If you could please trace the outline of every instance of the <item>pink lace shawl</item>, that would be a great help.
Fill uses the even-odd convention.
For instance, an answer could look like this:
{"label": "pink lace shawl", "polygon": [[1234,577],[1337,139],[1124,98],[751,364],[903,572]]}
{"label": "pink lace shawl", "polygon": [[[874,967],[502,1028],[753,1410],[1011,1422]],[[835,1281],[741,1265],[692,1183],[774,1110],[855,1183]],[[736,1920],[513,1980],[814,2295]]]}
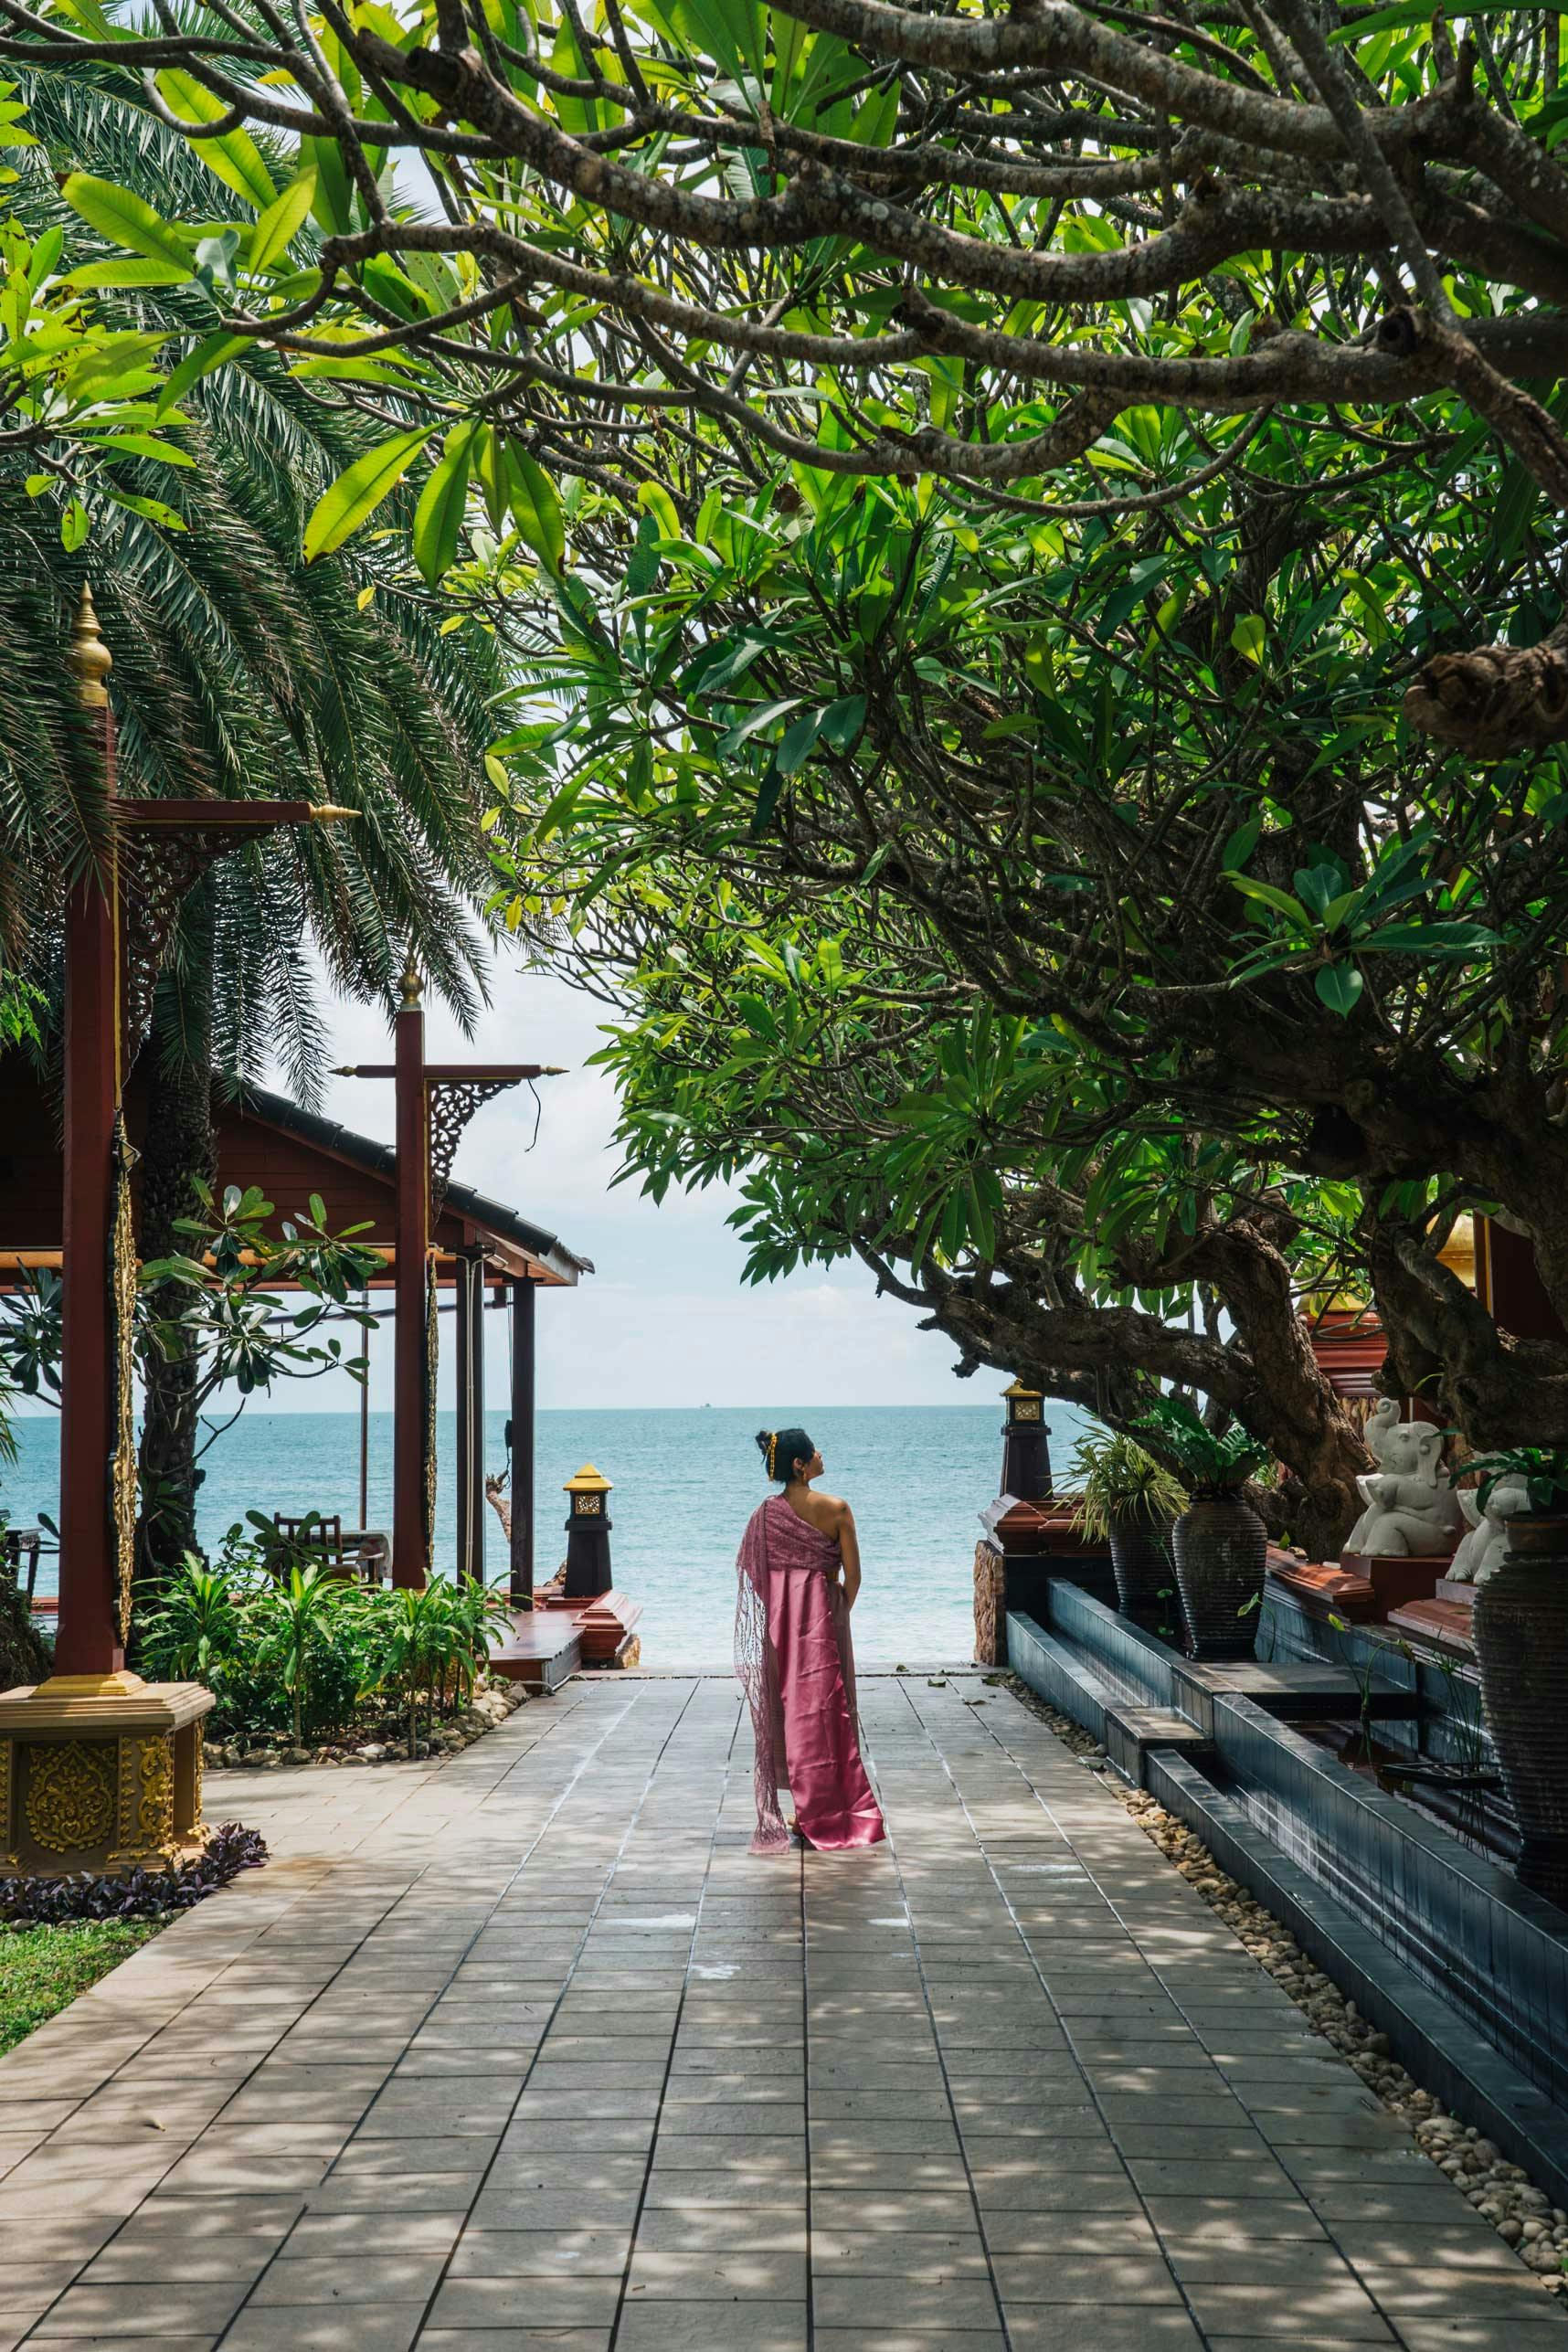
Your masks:
{"label": "pink lace shawl", "polygon": [[[773,1855],[788,1849],[791,1842],[779,1803],[779,1783],[787,1764],[780,1665],[769,1629],[768,1585],[771,1553],[780,1567],[816,1567],[832,1579],[839,1562],[836,1544],[803,1520],[780,1496],[772,1496],[757,1508],[747,1525],[737,1557],[737,1604],[735,1628],[735,1667],[751,1712],[755,1745],[754,1786],[758,1826],[749,1849],[754,1855]],[[830,1600],[852,1724],[857,1721],[856,1694],[845,1601],[835,1581],[830,1586]]]}

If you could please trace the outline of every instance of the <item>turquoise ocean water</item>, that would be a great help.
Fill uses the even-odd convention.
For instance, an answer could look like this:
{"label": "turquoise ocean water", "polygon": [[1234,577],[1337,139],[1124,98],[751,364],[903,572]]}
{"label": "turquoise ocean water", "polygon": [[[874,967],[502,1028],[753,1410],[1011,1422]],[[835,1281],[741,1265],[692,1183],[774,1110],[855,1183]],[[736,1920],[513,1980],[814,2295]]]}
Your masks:
{"label": "turquoise ocean water", "polygon": [[[541,1582],[564,1556],[565,1479],[589,1459],[611,1480],[612,1556],[616,1584],[644,1602],[642,1665],[649,1668],[724,1667],[729,1661],[736,1550],[747,1516],[767,1490],[751,1436],[762,1416],[752,1409],[545,1411],[537,1415],[537,1562]],[[779,1406],[776,1425],[804,1425],[825,1455],[824,1487],[851,1499],[859,1529],[866,1577],[853,1619],[857,1653],[866,1663],[968,1659],[972,1648],[972,1563],[978,1513],[998,1492],[1001,1455],[1000,1401],[984,1404],[898,1408]],[[199,1517],[203,1543],[212,1547],[246,1510],[342,1511],[346,1525],[358,1518],[359,1425],[357,1414],[269,1414],[250,1408],[208,1455]],[[0,1501],[15,1524],[58,1510],[58,1436],[54,1416],[19,1421],[20,1462],[0,1470]],[[369,1525],[390,1526],[392,1415],[370,1415]],[[440,1425],[440,1480],[436,1563],[450,1571],[454,1553],[455,1418],[444,1414]],[[1065,1405],[1050,1408],[1053,1461],[1062,1472],[1084,1420]],[[501,1578],[507,1568],[500,1526],[487,1510],[488,1575]],[[504,1414],[487,1416],[487,1465],[503,1467]],[[54,1562],[45,1562],[39,1590],[49,1589]]]}

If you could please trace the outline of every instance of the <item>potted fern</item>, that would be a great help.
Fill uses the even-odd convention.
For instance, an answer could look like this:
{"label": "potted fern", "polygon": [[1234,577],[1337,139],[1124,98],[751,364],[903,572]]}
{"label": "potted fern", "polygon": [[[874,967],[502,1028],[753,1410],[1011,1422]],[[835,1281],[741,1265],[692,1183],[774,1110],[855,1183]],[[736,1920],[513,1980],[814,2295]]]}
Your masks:
{"label": "potted fern", "polygon": [[1520,1836],[1520,1879],[1549,1900],[1568,1910],[1568,1447],[1517,1446],[1471,1457],[1463,1468],[1480,1475],[1478,1502],[1483,1513],[1495,1491],[1506,1486],[1510,1491],[1499,1498],[1510,1544],[1499,1565],[1476,1585],[1471,1626],[1485,1717]]}
{"label": "potted fern", "polygon": [[1250,1654],[1255,1636],[1243,1629],[1243,1614],[1262,1591],[1267,1541],[1266,1525],[1240,1491],[1268,1457],[1239,1425],[1217,1436],[1189,1405],[1162,1395],[1137,1425],[1156,1436],[1162,1453],[1179,1467],[1192,1499],[1171,1530],[1174,1565],[1191,1654],[1197,1658]]}
{"label": "potted fern", "polygon": [[1081,1439],[1071,1468],[1079,1490],[1082,1531],[1091,1544],[1108,1543],[1120,1612],[1133,1616],[1155,1609],[1171,1579],[1171,1524],[1190,1500],[1181,1482],[1128,1436],[1107,1433]]}

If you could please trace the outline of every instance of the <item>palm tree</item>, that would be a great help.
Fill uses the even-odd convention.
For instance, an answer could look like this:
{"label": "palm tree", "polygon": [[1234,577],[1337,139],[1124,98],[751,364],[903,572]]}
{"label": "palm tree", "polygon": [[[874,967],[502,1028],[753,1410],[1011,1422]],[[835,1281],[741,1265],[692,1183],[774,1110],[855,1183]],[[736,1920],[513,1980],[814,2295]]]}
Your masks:
{"label": "palm tree", "polygon": [[[337,802],[359,812],[352,827],[303,829],[230,854],[185,901],[173,959],[159,984],[149,1053],[153,1099],[142,1175],[143,1256],[177,1249],[173,1221],[195,1210],[194,1181],[213,1178],[212,1085],[238,1086],[275,1058],[307,1098],[319,1083],[326,1045],[311,943],[334,988],[388,1003],[408,947],[467,1025],[478,1004],[483,931],[475,918],[487,872],[477,820],[488,699],[497,683],[493,640],[476,630],[442,633],[444,612],[410,575],[406,503],[370,544],[307,568],[301,554],[303,523],[321,490],[385,431],[385,421],[259,353],[205,379],[186,399],[188,468],[133,460],[78,488],[91,530],[79,553],[62,547],[57,501],[26,496],[20,464],[0,471],[0,950],[47,969],[58,878],[89,853],[100,825],[60,664],[67,621],[88,568],[112,667],[120,791],[132,796],[278,797]],[[91,69],[33,76],[25,91],[42,148],[23,151],[16,206],[32,234],[59,221],[76,263],[105,252],[57,196],[56,171],[88,170],[166,207],[232,211],[189,148],[145,112],[131,82]],[[138,1571],[161,1574],[195,1545],[195,1365],[175,1357],[149,1381],[142,1449],[144,1499]],[[130,323],[202,325],[198,295],[181,286],[123,296]],[[161,520],[160,503],[188,527]]]}

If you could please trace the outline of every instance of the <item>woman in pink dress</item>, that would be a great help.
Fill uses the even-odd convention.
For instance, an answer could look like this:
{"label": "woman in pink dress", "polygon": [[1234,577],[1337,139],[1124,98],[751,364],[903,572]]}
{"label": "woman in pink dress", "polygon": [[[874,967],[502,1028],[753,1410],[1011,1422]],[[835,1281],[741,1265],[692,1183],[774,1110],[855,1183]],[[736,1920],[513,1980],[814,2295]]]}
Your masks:
{"label": "woman in pink dress", "polygon": [[[768,1474],[782,1489],[752,1513],[739,1552],[735,1663],[751,1710],[756,1748],[755,1780],[758,1828],[749,1850],[761,1856],[788,1850],[791,1828],[818,1850],[842,1850],[875,1844],[886,1832],[859,1750],[850,1611],[862,1582],[853,1514],[842,1500],[810,1490],[824,1464],[807,1434],[799,1427],[757,1434]],[[796,1817],[787,1828],[778,1802],[780,1777],[788,1781]]]}

